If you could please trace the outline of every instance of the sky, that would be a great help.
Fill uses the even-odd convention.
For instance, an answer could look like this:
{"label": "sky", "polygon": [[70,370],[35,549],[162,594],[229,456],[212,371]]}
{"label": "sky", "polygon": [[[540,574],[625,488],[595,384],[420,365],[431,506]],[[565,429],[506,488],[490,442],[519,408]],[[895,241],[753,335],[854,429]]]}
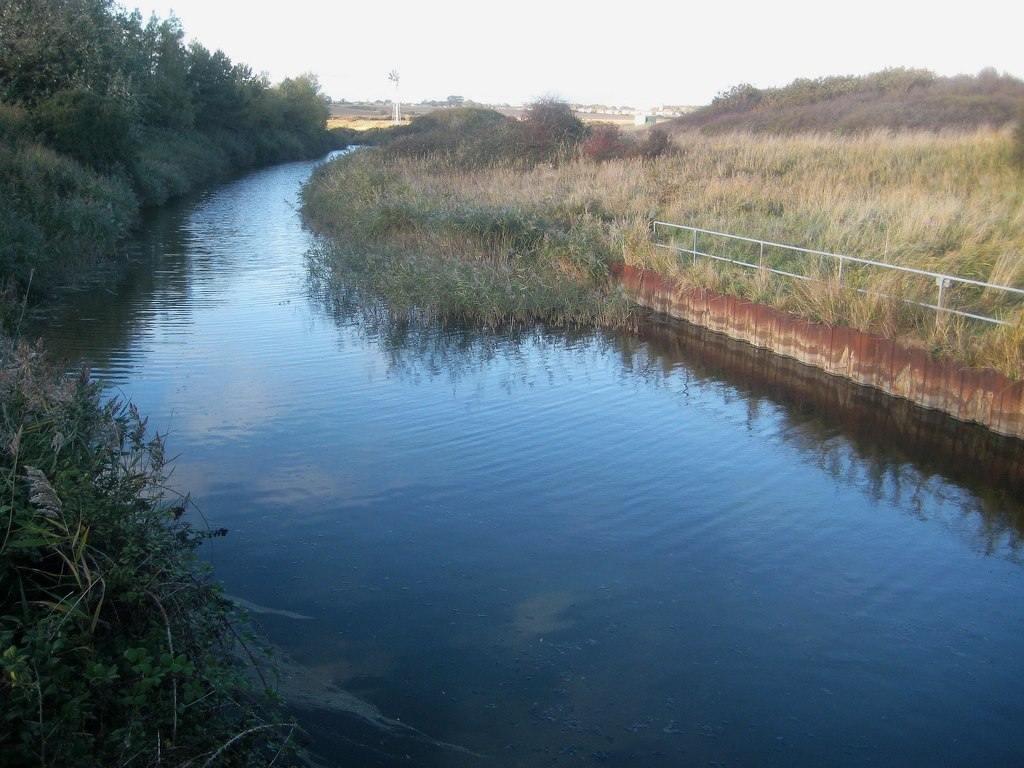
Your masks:
{"label": "sky", "polygon": [[351,3],[298,0],[263,2],[244,0],[117,0],[122,6],[166,19],[173,12],[181,21],[187,37],[269,76],[272,83],[310,71],[318,76],[323,92],[335,100],[389,100],[397,91],[387,75],[398,70],[400,101],[443,100],[453,95],[483,103],[527,103],[548,95],[574,103],[648,108],[663,105],[702,105],[734,86],[745,82],[761,88],[784,86],[797,78],[866,74],[894,67],[924,68],[941,75],[975,74],[987,67],[1024,79],[1024,47],[1020,35],[1024,14],[1014,0],[933,1],[863,0],[842,5],[822,0],[777,0],[769,2],[635,0],[603,3],[568,0],[516,0],[509,2],[478,0],[388,0]]}

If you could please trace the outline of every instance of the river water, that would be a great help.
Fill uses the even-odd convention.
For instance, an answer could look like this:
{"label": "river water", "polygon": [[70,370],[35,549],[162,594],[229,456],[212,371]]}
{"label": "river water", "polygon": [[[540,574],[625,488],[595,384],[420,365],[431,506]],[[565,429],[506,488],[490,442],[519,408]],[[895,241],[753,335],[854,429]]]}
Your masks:
{"label": "river water", "polygon": [[916,410],[885,399],[857,405],[851,389],[800,370],[779,373],[778,361],[687,328],[652,324],[639,334],[563,333],[533,329],[503,336],[393,322],[354,287],[325,290],[309,271],[310,236],[298,222],[298,191],[314,164],[296,163],[255,173],[155,214],[130,250],[134,264],[117,283],[71,295],[58,311],[33,326],[50,344],[138,405],[178,455],[170,484],[191,493],[205,520],[232,533],[205,546],[225,590],[246,604],[288,661],[282,686],[324,765],[555,766],[1024,765],[1024,521],[1020,447],[974,431],[914,420]]}

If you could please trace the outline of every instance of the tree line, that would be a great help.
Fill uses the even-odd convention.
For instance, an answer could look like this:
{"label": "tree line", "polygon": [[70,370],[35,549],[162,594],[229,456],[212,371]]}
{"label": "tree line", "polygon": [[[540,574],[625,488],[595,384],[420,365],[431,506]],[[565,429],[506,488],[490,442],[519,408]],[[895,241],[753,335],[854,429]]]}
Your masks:
{"label": "tree line", "polygon": [[346,143],[348,136],[327,132],[328,103],[314,74],[303,74],[272,85],[266,76],[194,41],[186,44],[184,31],[177,17],[143,19],[138,11],[129,12],[111,0],[6,0],[0,7],[0,208],[6,212],[0,224],[0,269],[5,280],[23,289],[33,273],[38,288],[61,282],[90,262],[110,254],[134,224],[140,207],[158,205],[218,176],[247,167],[317,155]]}

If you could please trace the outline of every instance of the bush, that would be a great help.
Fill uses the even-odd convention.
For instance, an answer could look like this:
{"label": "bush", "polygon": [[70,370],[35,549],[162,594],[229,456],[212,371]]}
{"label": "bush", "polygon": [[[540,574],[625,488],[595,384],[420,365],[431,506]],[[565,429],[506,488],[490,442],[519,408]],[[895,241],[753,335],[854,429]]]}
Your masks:
{"label": "bush", "polygon": [[668,134],[665,130],[655,128],[648,131],[643,139],[639,144],[637,154],[644,159],[653,159],[661,156],[667,153],[671,150],[671,140]]}
{"label": "bush", "polygon": [[592,125],[588,138],[582,143],[581,151],[584,156],[598,162],[624,157],[629,154],[629,147],[620,128],[612,123]]}
{"label": "bush", "polygon": [[137,212],[137,200],[125,179],[104,176],[48,149],[34,144],[11,146],[0,143],[0,251],[0,275],[24,288],[31,280],[33,287],[50,288],[115,253],[117,246],[130,230]]}
{"label": "bush", "polygon": [[486,166],[514,158],[515,146],[512,133],[514,120],[492,109],[476,107],[458,107],[436,110],[415,118],[409,125],[392,129],[384,152],[386,157],[443,157],[463,166]]}
{"label": "bush", "polygon": [[143,205],[154,206],[163,204],[170,198],[178,196],[199,185],[225,175],[232,167],[238,167],[221,144],[208,134],[197,131],[154,131],[146,133],[133,163],[132,175]]}
{"label": "bush", "polygon": [[87,90],[69,90],[59,92],[37,106],[33,116],[38,129],[46,144],[57,151],[101,172],[112,172],[128,164],[134,151],[128,116],[111,100]]}
{"label": "bush", "polygon": [[238,734],[249,734],[223,753],[231,765],[261,764],[259,747],[280,741],[253,696],[248,665],[240,663],[236,649],[239,617],[205,570],[197,565],[194,553],[203,540],[226,532],[197,530],[183,520],[185,498],[164,499],[164,447],[160,435],[148,436],[146,422],[134,407],[114,401],[102,404],[99,389],[83,375],[70,382],[36,350],[0,338],[0,578],[0,763],[16,766],[180,765],[213,755]]}
{"label": "bush", "polygon": [[581,155],[597,162],[634,157],[648,160],[661,156],[671,149],[671,140],[667,132],[661,129],[648,129],[639,140],[636,134],[626,134],[617,126],[608,122],[591,126],[589,135],[581,146]]}
{"label": "bush", "polygon": [[444,158],[463,168],[480,168],[503,164],[530,166],[542,163],[558,163],[575,156],[581,143],[588,136],[588,129],[565,102],[552,99],[542,99],[528,107],[524,118],[518,121],[491,109],[476,107],[462,107],[436,110],[413,120],[410,125],[386,129],[372,129],[360,135],[360,143],[384,145],[384,157]]}
{"label": "bush", "polygon": [[0,102],[0,142],[5,142],[13,145],[23,143],[30,140],[33,135],[32,121],[30,115],[23,107]]}
{"label": "bush", "polygon": [[544,98],[533,103],[527,109],[525,117],[519,124],[520,147],[523,159],[536,163],[544,162],[557,163],[572,156],[587,135],[586,125],[574,114],[568,103],[552,98]]}

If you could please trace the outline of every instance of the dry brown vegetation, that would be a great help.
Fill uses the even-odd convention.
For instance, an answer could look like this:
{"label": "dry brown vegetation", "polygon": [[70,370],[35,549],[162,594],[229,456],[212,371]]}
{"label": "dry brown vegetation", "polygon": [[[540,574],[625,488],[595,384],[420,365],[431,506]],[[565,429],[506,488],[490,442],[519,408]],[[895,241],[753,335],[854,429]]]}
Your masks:
{"label": "dry brown vegetation", "polygon": [[708,105],[672,122],[680,130],[698,129],[706,133],[720,133],[741,130],[764,134],[785,134],[823,132],[851,135],[883,129],[893,131],[922,130],[972,130],[983,127],[1002,127],[1013,123],[1024,105],[1024,81],[988,67],[975,75],[940,77],[924,69],[893,68],[862,76],[832,76],[813,79],[800,78],[783,87],[760,89],[748,84],[740,84],[720,94]]}
{"label": "dry brown vegetation", "polygon": [[[1024,311],[1019,305],[967,290],[954,298],[964,310],[993,312],[1011,324],[997,328],[957,318],[936,322],[936,313],[912,308],[900,301],[852,292],[850,284],[897,298],[933,298],[934,280],[849,271],[840,287],[825,270],[808,264],[803,270],[826,279],[822,283],[803,283],[702,259],[695,264],[651,243],[651,221],[660,220],[1024,288],[1024,182],[1014,158],[1013,129],[935,132],[874,133],[851,136],[800,134],[784,137],[738,133],[710,136],[691,131],[674,135],[671,151],[653,159],[633,158],[595,162],[584,157],[553,164],[496,163],[476,169],[448,158],[382,158],[373,153],[349,160],[312,186],[327,184],[348,211],[328,215],[347,236],[373,231],[376,242],[395,238],[471,258],[517,263],[524,252],[540,252],[562,272],[594,274],[593,259],[605,264],[617,259],[674,276],[685,282],[763,302],[831,324],[846,324],[924,347],[974,366],[991,367],[1017,377],[1024,375]],[[517,240],[481,239],[478,233],[495,228],[533,233]]]}
{"label": "dry brown vegetation", "polygon": [[[651,188],[666,190],[649,205],[659,219],[1020,288],[1024,287],[1024,183],[1012,160],[1013,142],[1010,130],[981,130],[968,133],[878,133],[856,137],[801,135],[784,138],[733,134],[712,138],[687,133],[676,138],[680,152],[645,168]],[[680,274],[690,281],[775,305],[828,323],[845,324],[925,346],[971,365],[994,367],[1016,376],[1024,375],[1024,310],[1021,303],[965,291],[959,300],[964,311],[990,311],[1012,324],[999,328],[959,319],[936,322],[935,313],[915,311],[902,302],[855,294],[832,283],[801,283],[706,263],[687,266],[640,248],[626,258]],[[873,270],[845,276],[845,283],[893,297],[935,301],[933,280]]]}

